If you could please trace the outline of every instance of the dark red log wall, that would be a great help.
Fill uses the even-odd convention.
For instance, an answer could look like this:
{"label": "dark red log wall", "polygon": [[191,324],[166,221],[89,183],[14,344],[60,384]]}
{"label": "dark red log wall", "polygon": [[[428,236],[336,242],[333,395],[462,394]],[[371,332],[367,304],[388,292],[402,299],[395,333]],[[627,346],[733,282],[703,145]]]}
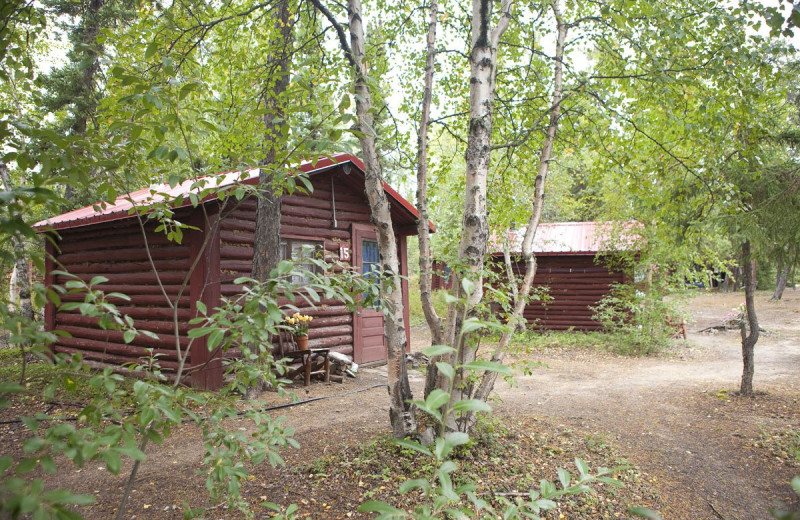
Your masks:
{"label": "dark red log wall", "polygon": [[624,282],[624,272],[605,267],[601,261],[598,265],[594,256],[561,255],[563,256],[537,256],[538,267],[533,288],[549,287],[550,301],[534,301],[527,306],[524,312],[524,316],[532,326],[552,330],[565,330],[571,328],[578,330],[600,330],[600,324],[592,319],[593,312],[590,307],[597,305],[602,298],[609,293],[612,284]]}
{"label": "dark red log wall", "polygon": [[[124,343],[123,332],[100,329],[97,318],[84,317],[77,311],[56,311],[51,304],[46,311],[49,330],[66,330],[72,337],[59,338],[53,348],[55,352],[82,354],[87,361],[102,365],[141,364],[153,351],[165,372],[174,372],[178,366],[174,315],[177,319],[177,335],[180,348],[186,350],[191,343],[191,357],[185,367],[203,367],[192,372],[192,385],[204,388],[217,388],[223,383],[221,362],[206,350],[204,337],[191,342],[187,336],[190,319],[196,315],[194,302],[201,298],[209,310],[218,305],[220,296],[233,296],[240,290],[233,280],[251,274],[256,207],[255,200],[206,204],[207,218],[197,209],[181,209],[176,217],[201,229],[186,233],[182,244],[172,243],[148,226],[147,248],[137,220],[133,218],[63,230],[57,246],[52,248],[55,268],[75,274],[87,281],[98,274],[110,279],[100,287],[105,291],[127,294],[132,300],[111,299],[121,312],[135,318],[135,327],[157,333],[157,339],[139,335],[129,344]],[[352,259],[351,229],[354,224],[371,225],[368,205],[363,190],[363,178],[337,168],[333,172],[311,175],[314,193],[288,195],[283,198],[281,233],[283,237],[320,242],[329,255],[339,258],[340,245],[349,246]],[[304,313],[314,316],[309,333],[310,347],[328,347],[353,356],[358,339],[354,337],[354,315],[338,301],[325,301],[313,310],[299,298],[295,303]],[[399,237],[403,273],[407,272],[405,237]],[[48,274],[48,282],[63,284],[70,278]],[[83,301],[83,295],[66,295],[63,301]],[[337,223],[334,227],[332,179],[334,185]],[[148,258],[148,247],[158,273],[157,279]],[[404,283],[407,316],[408,283]]]}
{"label": "dark red log wall", "polygon": [[[192,262],[192,247],[189,241],[179,245],[168,241],[164,235],[153,232],[153,226],[149,227],[147,248],[136,218],[122,221],[76,228],[62,231],[56,246],[47,246],[55,258],[51,265],[56,269],[69,272],[87,282],[99,275],[106,277],[109,281],[96,287],[108,293],[117,292],[129,295],[130,301],[117,298],[108,299],[123,313],[135,319],[135,327],[156,333],[158,338],[151,338],[140,334],[129,344],[124,343],[123,332],[101,329],[97,324],[99,319],[81,315],[79,311],[56,311],[52,305],[46,309],[47,328],[68,332],[72,337],[60,337],[53,346],[54,352],[71,353],[80,352],[86,360],[100,364],[122,365],[128,363],[139,364],[151,354],[158,354],[158,363],[168,372],[176,370],[178,360],[173,316],[177,317],[179,343],[184,350],[190,342],[185,335],[193,312],[188,275]],[[61,296],[64,302],[83,302],[85,294],[78,293]],[[71,278],[63,275],[55,276],[48,272],[48,282],[62,285]],[[148,249],[158,273],[157,279],[148,258]]]}
{"label": "dark red log wall", "polygon": [[[284,196],[282,200],[281,235],[285,238],[320,242],[329,257],[339,258],[340,247],[348,247],[351,260],[355,256],[352,241],[352,225],[365,225],[371,227],[370,212],[363,186],[363,179],[356,173],[347,174],[339,167],[332,172],[309,176],[314,189],[310,195],[298,193]],[[220,239],[221,294],[228,297],[238,294],[239,288],[233,282],[237,277],[250,276],[252,263],[256,210],[256,201],[245,200],[230,210],[223,209],[220,227]],[[299,298],[293,303],[304,313],[314,317],[309,330],[309,347],[314,348],[328,347],[335,351],[354,356],[358,338],[354,338],[354,315],[339,301],[324,301],[315,309]],[[401,251],[401,269],[407,273],[405,237],[400,237]],[[405,282],[404,287],[406,314],[408,307],[408,291]],[[336,211],[336,227],[333,218],[334,198]]]}

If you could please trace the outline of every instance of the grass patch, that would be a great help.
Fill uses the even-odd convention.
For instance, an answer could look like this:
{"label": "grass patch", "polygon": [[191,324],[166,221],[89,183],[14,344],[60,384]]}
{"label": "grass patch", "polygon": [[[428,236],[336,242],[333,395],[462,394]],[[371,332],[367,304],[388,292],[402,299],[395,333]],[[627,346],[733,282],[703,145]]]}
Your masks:
{"label": "grass patch", "polygon": [[664,349],[658,344],[648,341],[640,335],[630,335],[619,332],[583,331],[547,331],[527,330],[515,334],[512,340],[512,344],[517,350],[518,354],[527,354],[548,349],[567,350],[583,349],[604,351],[623,356],[639,357],[659,353]]}
{"label": "grass patch", "polygon": [[[471,443],[456,450],[454,460],[460,468],[453,476],[455,485],[470,482],[477,484],[479,496],[495,504],[501,496],[512,498],[539,486],[540,479],[558,480],[557,468],[564,468],[577,475],[574,463],[576,457],[585,460],[593,471],[601,467],[614,467],[625,463],[605,436],[579,433],[569,430],[558,432],[551,426],[532,419],[506,424],[494,420],[480,426]],[[410,479],[432,479],[438,467],[435,459],[395,444],[386,434],[366,444],[336,450],[297,469],[297,473],[312,480],[309,491],[315,496],[324,497],[335,491],[341,494],[353,489],[356,495],[349,505],[357,506],[360,501],[381,500],[408,511],[420,502],[421,496],[417,491],[399,495],[397,491],[402,483]],[[605,484],[595,484],[596,493],[565,498],[548,518],[628,518],[628,507],[637,505],[658,509],[659,498],[648,486],[645,477],[633,466],[614,474],[624,487],[618,488]]]}
{"label": "grass patch", "polygon": [[[412,276],[409,280],[409,315],[410,327],[424,325],[426,322],[422,306],[419,285],[419,276]],[[447,304],[444,299],[447,291],[443,290],[435,290],[433,293],[433,301],[435,310],[439,316],[445,316],[447,312]]]}

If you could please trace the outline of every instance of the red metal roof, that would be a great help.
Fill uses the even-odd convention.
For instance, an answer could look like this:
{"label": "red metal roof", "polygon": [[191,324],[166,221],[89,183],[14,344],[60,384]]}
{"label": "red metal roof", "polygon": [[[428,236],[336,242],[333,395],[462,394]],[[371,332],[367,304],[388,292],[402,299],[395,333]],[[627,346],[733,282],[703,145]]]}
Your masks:
{"label": "red metal roof", "polygon": [[[615,250],[619,251],[635,249],[635,244],[639,237],[633,230],[641,225],[635,221],[627,222],[572,222],[542,223],[538,225],[533,244],[533,252],[538,255],[593,255],[601,251]],[[521,243],[524,236],[524,229],[512,231],[509,235],[512,251],[518,253],[521,249]],[[492,241],[496,249],[501,249],[501,241],[494,235]]]}
{"label": "red metal roof", "polygon": [[[182,195],[186,196],[182,203],[175,206],[174,209],[190,206],[191,202],[187,196],[192,192],[199,193],[202,189],[228,187],[236,183],[257,184],[260,168],[255,167],[242,171],[231,171],[208,176],[202,179],[207,182],[202,186],[198,186],[196,180],[188,180],[173,187],[166,184],[158,184],[118,197],[113,204],[95,204],[71,211],[36,223],[33,227],[39,232],[67,229],[128,218],[132,215],[129,211],[135,206],[145,208],[149,205],[169,199],[174,199]],[[364,175],[364,164],[360,159],[350,154],[341,153],[320,158],[315,161],[304,161],[296,169],[309,175],[317,174],[328,170],[336,166],[351,163]],[[414,220],[418,219],[418,213],[415,207],[384,181],[383,186],[389,198],[411,215]],[[216,199],[216,194],[205,197],[204,202]],[[429,222],[431,231],[435,230],[433,223]]]}

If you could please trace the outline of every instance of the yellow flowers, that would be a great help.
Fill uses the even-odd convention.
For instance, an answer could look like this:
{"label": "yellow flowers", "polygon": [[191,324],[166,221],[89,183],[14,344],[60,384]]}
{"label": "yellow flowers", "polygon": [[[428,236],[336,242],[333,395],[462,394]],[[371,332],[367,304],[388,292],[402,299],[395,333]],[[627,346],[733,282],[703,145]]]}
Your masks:
{"label": "yellow flowers", "polygon": [[297,312],[291,316],[287,316],[284,321],[295,337],[299,337],[307,335],[310,322],[313,321],[313,317],[308,315],[304,315]]}

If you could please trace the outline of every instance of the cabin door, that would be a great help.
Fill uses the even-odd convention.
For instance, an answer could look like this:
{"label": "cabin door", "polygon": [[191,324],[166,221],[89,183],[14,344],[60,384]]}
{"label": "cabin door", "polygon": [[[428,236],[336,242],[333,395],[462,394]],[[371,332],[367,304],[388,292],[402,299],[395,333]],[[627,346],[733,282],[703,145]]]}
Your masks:
{"label": "cabin door", "polygon": [[[387,347],[384,332],[384,319],[382,311],[372,308],[362,308],[354,314],[354,362],[359,363],[367,363],[387,360]],[[371,225],[353,224],[352,241],[354,266],[358,268],[362,274],[369,276],[369,273],[375,273],[375,283],[380,283],[377,279],[377,272],[380,265],[377,240],[374,229]]]}

